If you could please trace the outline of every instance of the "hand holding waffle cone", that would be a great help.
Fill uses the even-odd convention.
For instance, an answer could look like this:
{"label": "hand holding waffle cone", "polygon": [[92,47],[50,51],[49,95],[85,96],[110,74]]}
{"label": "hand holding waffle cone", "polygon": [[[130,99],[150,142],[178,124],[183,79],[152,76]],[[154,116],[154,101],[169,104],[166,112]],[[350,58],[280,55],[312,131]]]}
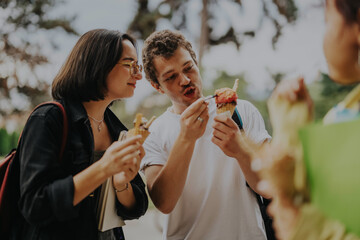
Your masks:
{"label": "hand holding waffle cone", "polygon": [[148,130],[151,124],[152,124],[156,117],[154,115],[148,122],[146,118],[145,119],[141,113],[137,113],[136,116],[134,123],[134,128],[128,130],[127,135],[125,136],[129,137],[139,135],[143,136],[142,137],[140,140],[141,145],[143,143],[150,133]]}
{"label": "hand holding waffle cone", "polygon": [[228,88],[222,88],[215,91],[215,101],[217,105],[217,114],[224,113],[222,112],[230,111],[231,115],[232,115],[235,109],[237,103],[237,99],[238,97],[236,93],[238,86],[239,79],[236,79],[234,85],[232,89]]}

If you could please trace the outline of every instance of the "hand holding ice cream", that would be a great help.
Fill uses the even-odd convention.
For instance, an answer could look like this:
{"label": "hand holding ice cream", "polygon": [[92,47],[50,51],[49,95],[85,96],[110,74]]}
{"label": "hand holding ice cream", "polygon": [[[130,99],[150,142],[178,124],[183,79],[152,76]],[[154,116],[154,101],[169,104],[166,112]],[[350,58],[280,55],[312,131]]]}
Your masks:
{"label": "hand holding ice cream", "polygon": [[230,111],[231,115],[232,115],[235,109],[237,102],[238,97],[236,93],[236,91],[238,87],[238,83],[239,79],[236,79],[234,84],[233,89],[227,88],[222,88],[215,91],[215,100],[217,107],[217,113],[219,114],[228,111]]}

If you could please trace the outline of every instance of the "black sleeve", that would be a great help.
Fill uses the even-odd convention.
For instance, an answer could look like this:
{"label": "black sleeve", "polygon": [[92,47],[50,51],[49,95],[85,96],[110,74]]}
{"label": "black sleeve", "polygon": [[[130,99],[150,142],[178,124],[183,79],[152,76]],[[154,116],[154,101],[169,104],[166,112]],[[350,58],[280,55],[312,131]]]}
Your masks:
{"label": "black sleeve", "polygon": [[145,188],[145,185],[141,177],[138,172],[135,178],[131,181],[131,183],[133,190],[135,196],[136,202],[135,206],[130,210],[126,209],[118,200],[116,200],[117,212],[117,214],[123,218],[125,220],[137,219],[143,215],[144,215],[147,210],[148,206],[148,199]]}
{"label": "black sleeve", "polygon": [[55,106],[44,106],[36,110],[29,119],[24,128],[19,147],[20,173],[20,194],[19,207],[22,214],[29,223],[37,225],[46,225],[56,221],[65,221],[78,215],[78,208],[73,206],[74,188],[73,177],[65,172],[61,166],[59,157],[62,139],[63,119],[60,109]]}

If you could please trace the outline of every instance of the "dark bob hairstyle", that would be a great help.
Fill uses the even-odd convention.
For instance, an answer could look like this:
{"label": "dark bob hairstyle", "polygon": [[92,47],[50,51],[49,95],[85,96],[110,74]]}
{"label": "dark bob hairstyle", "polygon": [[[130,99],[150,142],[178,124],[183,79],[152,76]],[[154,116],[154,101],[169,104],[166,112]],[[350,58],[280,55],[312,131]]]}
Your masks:
{"label": "dark bob hairstyle", "polygon": [[135,40],[130,36],[117,31],[102,29],[96,29],[88,32],[81,36],[69,55],[67,59],[55,78],[52,85],[52,95],[55,100],[65,99],[82,102],[102,100],[104,99],[108,91],[106,83],[107,76],[117,63],[121,57],[123,52],[122,41],[128,40],[135,46]]}

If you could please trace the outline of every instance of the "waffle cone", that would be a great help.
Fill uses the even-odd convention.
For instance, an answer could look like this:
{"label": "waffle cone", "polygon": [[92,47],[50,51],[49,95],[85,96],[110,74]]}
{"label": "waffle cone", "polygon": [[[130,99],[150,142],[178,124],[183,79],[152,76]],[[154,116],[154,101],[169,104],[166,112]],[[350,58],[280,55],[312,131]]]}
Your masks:
{"label": "waffle cone", "polygon": [[228,103],[219,108],[217,108],[217,114],[224,113],[222,112],[230,111],[231,115],[232,116],[234,112],[236,105],[235,105],[232,103]]}
{"label": "waffle cone", "polygon": [[149,131],[144,129],[138,128],[133,128],[128,131],[126,136],[128,137],[137,136],[135,135],[140,135],[143,137],[140,140],[141,145],[146,139],[150,133]]}

